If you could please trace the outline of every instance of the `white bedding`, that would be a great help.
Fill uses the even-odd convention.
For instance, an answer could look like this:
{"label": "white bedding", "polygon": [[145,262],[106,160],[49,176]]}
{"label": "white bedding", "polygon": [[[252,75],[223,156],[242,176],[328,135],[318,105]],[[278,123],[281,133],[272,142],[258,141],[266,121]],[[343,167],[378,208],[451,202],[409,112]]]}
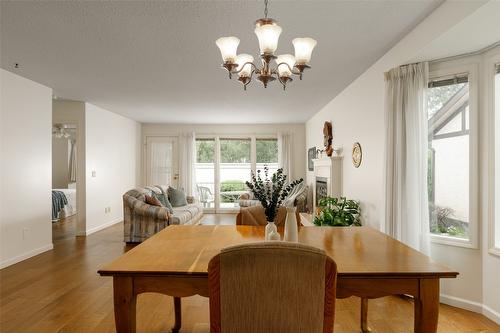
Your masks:
{"label": "white bedding", "polygon": [[60,191],[64,193],[67,199],[68,203],[64,208],[63,212],[60,213],[60,218],[67,217],[71,216],[75,214],[76,214],[77,210],[76,201],[76,189],[54,189],[52,190],[59,191]]}

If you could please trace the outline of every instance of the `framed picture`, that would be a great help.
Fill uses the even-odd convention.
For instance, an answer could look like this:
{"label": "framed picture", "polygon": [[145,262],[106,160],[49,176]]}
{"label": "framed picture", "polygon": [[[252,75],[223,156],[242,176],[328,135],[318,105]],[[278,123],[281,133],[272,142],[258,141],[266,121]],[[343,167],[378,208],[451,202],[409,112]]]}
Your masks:
{"label": "framed picture", "polygon": [[308,170],[310,171],[314,171],[314,168],[313,159],[316,159],[316,147],[312,147],[308,149]]}

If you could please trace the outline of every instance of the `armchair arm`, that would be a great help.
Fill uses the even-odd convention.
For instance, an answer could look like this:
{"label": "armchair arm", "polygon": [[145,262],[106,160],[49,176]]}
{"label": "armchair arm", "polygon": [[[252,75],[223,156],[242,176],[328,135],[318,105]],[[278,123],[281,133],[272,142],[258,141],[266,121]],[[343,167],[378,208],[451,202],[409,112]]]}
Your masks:
{"label": "armchair arm", "polygon": [[132,197],[129,197],[125,199],[127,203],[132,210],[134,214],[147,217],[151,217],[157,220],[169,220],[170,216],[170,213],[168,209],[164,207],[150,205],[137,199]]}
{"label": "armchair arm", "polygon": [[297,208],[297,212],[306,212],[307,208],[307,192],[304,192],[296,197],[294,201],[294,206],[298,207]]}

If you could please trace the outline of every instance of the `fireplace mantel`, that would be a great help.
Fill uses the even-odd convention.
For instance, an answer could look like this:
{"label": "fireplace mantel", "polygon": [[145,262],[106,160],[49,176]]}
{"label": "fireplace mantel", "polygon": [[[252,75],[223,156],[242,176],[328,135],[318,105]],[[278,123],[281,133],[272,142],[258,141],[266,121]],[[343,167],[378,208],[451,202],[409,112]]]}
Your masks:
{"label": "fireplace mantel", "polygon": [[327,187],[327,195],[333,197],[342,197],[342,172],[343,156],[332,156],[313,160],[314,167],[313,196],[313,200],[314,212],[316,212],[317,198],[316,199],[317,190],[316,186],[317,180],[324,182],[326,179]]}

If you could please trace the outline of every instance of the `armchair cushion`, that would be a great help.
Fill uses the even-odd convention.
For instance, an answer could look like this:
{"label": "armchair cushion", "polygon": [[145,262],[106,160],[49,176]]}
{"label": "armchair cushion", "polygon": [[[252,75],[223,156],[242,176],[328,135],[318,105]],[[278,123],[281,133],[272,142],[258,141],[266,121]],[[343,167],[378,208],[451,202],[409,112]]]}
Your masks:
{"label": "armchair cushion", "polygon": [[154,192],[152,192],[152,196],[158,199],[162,205],[162,206],[166,207],[169,211],[171,213],[173,212],[173,208],[172,205],[168,199],[168,198],[167,194],[162,192],[161,194]]}
{"label": "armchair cushion", "polygon": [[157,197],[153,194],[152,196],[146,195],[145,196],[145,202],[150,205],[157,206],[163,206],[163,205]]}
{"label": "armchair cushion", "polygon": [[168,196],[171,203],[173,207],[177,207],[186,206],[188,203],[186,198],[186,194],[182,190],[176,189],[172,187],[168,187]]}

